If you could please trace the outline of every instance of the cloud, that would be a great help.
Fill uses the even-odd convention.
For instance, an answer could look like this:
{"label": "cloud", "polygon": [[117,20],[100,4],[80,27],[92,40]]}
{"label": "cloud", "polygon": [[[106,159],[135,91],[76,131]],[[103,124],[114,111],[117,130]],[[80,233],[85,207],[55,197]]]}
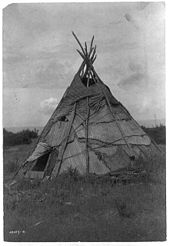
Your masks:
{"label": "cloud", "polygon": [[144,73],[134,73],[128,76],[129,77],[123,78],[123,79],[119,81],[118,86],[121,88],[127,89],[130,88],[130,89],[135,86],[139,86],[142,82],[142,86],[143,86],[143,81],[146,76]]}
{"label": "cloud", "polygon": [[51,96],[51,98],[43,100],[40,104],[40,111],[47,115],[52,114],[55,109],[56,108],[58,104],[58,99],[56,98],[52,98]]}

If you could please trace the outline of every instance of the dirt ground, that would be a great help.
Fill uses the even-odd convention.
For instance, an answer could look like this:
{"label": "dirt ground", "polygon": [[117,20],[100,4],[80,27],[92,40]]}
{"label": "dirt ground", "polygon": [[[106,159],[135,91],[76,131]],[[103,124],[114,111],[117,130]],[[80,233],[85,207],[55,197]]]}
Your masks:
{"label": "dirt ground", "polygon": [[25,180],[21,180],[10,189],[6,185],[11,179],[17,169],[19,164],[26,156],[30,147],[25,145],[19,147],[4,149],[4,237],[5,241],[28,242],[61,242],[84,241],[88,242],[115,241],[119,242],[130,241],[162,241],[166,240],[166,213],[165,174],[165,158],[161,158],[152,163],[152,170],[149,171],[149,175],[144,178],[135,179],[128,182],[116,182],[111,178],[99,178],[94,176],[86,177],[81,177],[75,172],[69,172],[62,175],[57,180],[44,182]]}

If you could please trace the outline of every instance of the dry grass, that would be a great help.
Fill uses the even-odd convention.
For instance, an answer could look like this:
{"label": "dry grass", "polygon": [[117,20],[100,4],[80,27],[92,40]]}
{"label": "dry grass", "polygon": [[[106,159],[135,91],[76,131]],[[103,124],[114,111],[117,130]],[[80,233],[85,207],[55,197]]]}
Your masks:
{"label": "dry grass", "polygon": [[[152,159],[152,162],[145,162],[141,159],[139,164],[145,167],[147,175],[141,179],[133,180],[125,185],[121,182],[117,184],[110,178],[99,178],[93,175],[87,177],[83,177],[78,174],[76,170],[71,169],[54,181],[41,183],[37,181],[32,182],[28,180],[20,180],[10,191],[5,188],[4,193],[5,228],[4,227],[5,240],[10,241],[107,241],[162,241],[166,239],[165,189],[165,161],[163,157]],[[10,161],[14,161],[20,157],[25,158],[26,150],[23,146],[21,154],[21,149],[5,153],[5,165],[12,165]],[[5,180],[8,180],[14,169],[9,169],[5,173]]]}

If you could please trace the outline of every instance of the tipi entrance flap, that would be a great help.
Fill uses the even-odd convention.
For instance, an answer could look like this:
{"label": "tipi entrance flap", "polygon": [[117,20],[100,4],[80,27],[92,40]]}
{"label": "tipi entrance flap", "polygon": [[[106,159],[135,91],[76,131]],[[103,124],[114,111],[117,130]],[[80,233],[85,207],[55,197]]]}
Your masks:
{"label": "tipi entrance flap", "polygon": [[25,177],[34,178],[43,178],[45,176],[49,176],[51,173],[55,165],[56,161],[58,157],[58,149],[53,149],[52,151],[45,154],[40,157],[36,160],[34,162],[31,166],[31,170],[26,173]]}
{"label": "tipi entrance flap", "polygon": [[32,154],[31,155],[27,160],[29,162],[31,162],[37,159],[45,154],[50,151],[51,148],[47,143],[43,142],[39,142],[36,147]]}

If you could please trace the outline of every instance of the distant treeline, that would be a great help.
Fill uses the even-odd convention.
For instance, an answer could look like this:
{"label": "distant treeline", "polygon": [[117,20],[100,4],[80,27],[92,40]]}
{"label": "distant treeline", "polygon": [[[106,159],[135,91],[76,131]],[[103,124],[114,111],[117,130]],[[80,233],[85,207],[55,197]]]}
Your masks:
{"label": "distant treeline", "polygon": [[163,125],[159,125],[161,126],[151,127],[150,128],[142,126],[142,129],[158,144],[166,144],[166,127]]}
{"label": "distant treeline", "polygon": [[23,144],[29,144],[33,141],[31,140],[38,137],[38,130],[35,129],[31,131],[31,130],[28,129],[18,132],[19,133],[15,133],[8,131],[4,128],[3,131],[3,142],[4,146],[11,146]]}

